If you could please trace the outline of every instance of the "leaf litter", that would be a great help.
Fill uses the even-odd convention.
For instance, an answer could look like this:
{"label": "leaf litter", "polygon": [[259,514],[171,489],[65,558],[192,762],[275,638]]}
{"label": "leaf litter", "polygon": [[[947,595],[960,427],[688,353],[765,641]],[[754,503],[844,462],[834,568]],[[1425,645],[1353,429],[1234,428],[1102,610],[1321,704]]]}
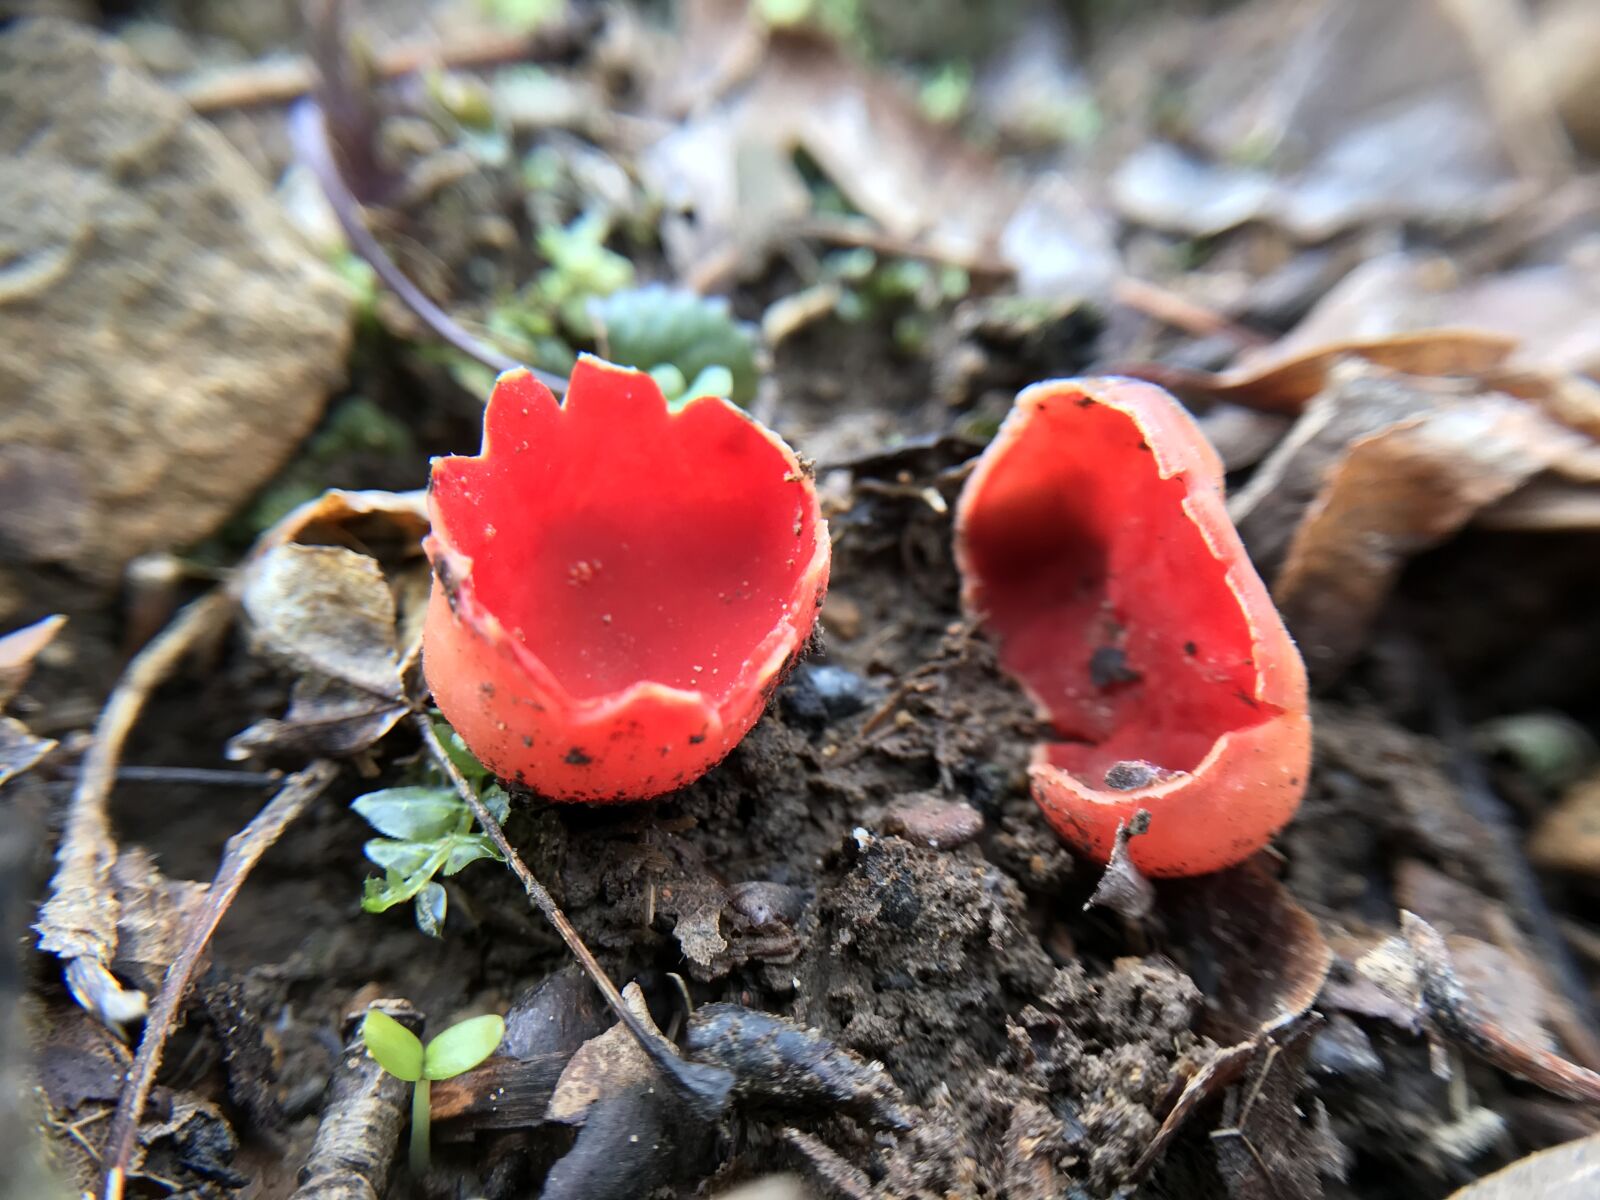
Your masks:
{"label": "leaf litter", "polygon": [[[912,86],[859,49],[889,35],[869,22],[846,42],[693,3],[675,40],[622,15],[591,46],[531,39],[449,51],[489,65],[564,44],[550,78],[598,112],[562,123],[593,144],[539,163],[626,164],[666,198],[664,214],[630,212],[631,187],[509,182],[494,164],[552,135],[503,88],[391,87],[364,131],[324,91],[322,136],[349,152],[409,108],[412,164],[439,179],[367,210],[374,245],[472,325],[499,278],[527,279],[580,199],[608,208],[607,237],[648,279],[729,288],[741,318],[820,285],[801,317],[769,322],[754,406],[837,447],[828,484],[841,566],[829,606],[829,702],[803,666],[748,741],[705,781],[647,811],[580,814],[495,786],[426,714],[417,671],[425,503],[419,493],[332,489],[262,534],[231,575],[128,664],[92,738],[53,707],[58,654],[19,692],[49,624],[0,641],[12,786],[69,790],[58,880],[39,927],[79,997],[100,1016],[128,1021],[160,990],[137,1062],[114,1053],[70,1088],[56,1058],[54,1109],[81,1120],[120,1100],[109,1166],[231,1189],[262,1162],[192,1075],[167,1069],[138,1121],[160,1048],[223,909],[238,909],[210,954],[238,1007],[199,987],[218,1044],[274,1043],[258,1073],[283,1070],[320,1130],[290,1155],[309,1175],[263,1193],[310,1197],[386,1187],[403,1108],[351,1052],[296,1062],[278,1053],[372,1002],[375,979],[409,979],[436,1013],[483,1011],[551,973],[563,958],[498,871],[467,864],[503,858],[602,988],[620,1024],[602,1034],[588,982],[512,1008],[573,1032],[511,1047],[434,1095],[451,1138],[516,1133],[444,1155],[464,1194],[635,1195],[641,1180],[681,1194],[780,1160],[843,1195],[1112,1195],[1142,1179],[1169,1192],[1200,1172],[1203,1195],[1319,1194],[1415,1145],[1392,1194],[1435,1194],[1533,1144],[1502,1075],[1593,1102],[1584,1017],[1550,978],[1504,864],[1521,846],[1486,829],[1443,770],[1460,748],[1402,730],[1410,702],[1392,625],[1415,593],[1414,569],[1478,537],[1595,529],[1597,402],[1591,266],[1551,183],[1582,169],[1550,135],[1559,108],[1523,96],[1522,55],[1487,51],[1546,35],[1501,5],[1420,5],[1395,26],[1380,6],[1260,3],[1224,19],[1192,18],[1202,71],[1178,137],[1129,115],[1099,148],[1032,130],[1025,162],[925,110],[960,70]],[[947,517],[962,463],[1030,372],[1102,370],[1117,363],[1172,386],[1209,420],[1236,479],[1235,515],[1331,702],[1319,714],[1313,791],[1280,867],[1264,859],[1201,881],[1153,884],[1107,870],[1115,904],[1083,910],[1097,883],[1040,828],[1021,778],[1035,719],[955,609]],[[241,636],[211,658],[233,690],[215,753],[294,770],[327,756],[351,765],[311,770],[340,800],[285,828],[312,801],[290,783],[228,854],[214,886],[168,879],[147,849],[117,842],[124,754],[172,744],[172,714],[205,715],[181,661],[225,632],[238,612]],[[417,402],[358,357],[361,383],[455,450],[472,424],[408,324],[389,316],[383,345]],[[1140,64],[1169,50],[1097,37],[1090,18],[1040,60],[1093,104],[1114,60]],[[1561,809],[1531,795],[1510,772],[1535,863],[1583,873],[1581,788]],[[908,259],[962,270],[966,283],[904,297],[814,259],[838,245],[871,248],[879,271]],[[1273,263],[1300,264],[1304,239],[1329,239],[1327,262],[1349,261],[1264,325],[1250,301]],[[235,955],[293,911],[330,932],[262,962]],[[71,613],[59,661],[92,644],[98,604],[67,593],[16,614]],[[413,901],[415,922],[353,915],[361,840],[384,875],[372,908]],[[545,1116],[590,1064],[576,1144]],[[1130,134],[1140,140],[1107,196],[1085,165]],[[267,862],[235,902],[231,889],[280,832],[297,880]],[[1188,271],[1150,226],[1205,234]],[[924,439],[903,450],[861,441],[872,420]],[[997,314],[1015,290],[1050,302],[1027,322]],[[1273,69],[1240,73],[1229,42],[1258,43]],[[372,197],[355,156],[323,179]],[[471,225],[476,263],[432,233]],[[1493,685],[1466,689],[1473,717],[1497,712]],[[505,108],[472,132],[464,96]],[[207,106],[262,86],[245,70]],[[1385,993],[1356,969],[1388,957]],[[1110,301],[1107,321],[1085,321],[1079,301]]]}

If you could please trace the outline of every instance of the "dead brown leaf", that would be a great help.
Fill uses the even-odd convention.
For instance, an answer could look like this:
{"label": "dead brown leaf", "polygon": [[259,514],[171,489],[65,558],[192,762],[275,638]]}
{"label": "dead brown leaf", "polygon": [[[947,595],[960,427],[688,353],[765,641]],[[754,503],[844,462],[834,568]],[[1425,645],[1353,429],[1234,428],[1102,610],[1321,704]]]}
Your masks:
{"label": "dead brown leaf", "polygon": [[1295,1021],[1309,1009],[1323,986],[1333,961],[1333,952],[1315,921],[1272,872],[1261,854],[1240,866],[1198,878],[1171,883],[1161,889],[1162,907],[1183,930],[1192,956],[1191,975],[1211,981],[1202,1031],[1225,1045],[1256,1040]]}
{"label": "dead brown leaf", "polygon": [[[567,1124],[582,1125],[587,1112],[595,1103],[631,1090],[655,1074],[655,1068],[630,1032],[619,1023],[580,1046],[562,1072],[549,1103],[546,1119]],[[622,992],[628,1006],[651,1034],[661,1036],[650,1015],[642,992],[636,983],[629,983]]]}
{"label": "dead brown leaf", "polygon": [[1197,1071],[1173,1082],[1173,1099],[1156,1134],[1131,1172],[1138,1179],[1153,1165],[1197,1108],[1239,1081],[1256,1064],[1267,1063],[1305,1031],[1301,1024],[1327,979],[1335,955],[1316,922],[1273,875],[1262,854],[1239,866],[1198,879],[1168,882],[1159,890],[1162,907],[1176,927],[1180,928],[1195,960],[1190,966],[1191,976],[1209,981],[1201,1031],[1224,1044]]}
{"label": "dead brown leaf", "polygon": [[430,530],[425,491],[398,492],[332,489],[292,510],[260,538],[256,551],[262,553],[285,543],[297,542],[312,545],[343,545],[367,551],[377,557],[386,557],[384,550],[391,547],[415,557],[421,555],[420,540]]}
{"label": "dead brown leaf", "polygon": [[1600,1044],[1581,1014],[1575,1011],[1536,947],[1523,934],[1504,905],[1420,861],[1406,858],[1395,867],[1394,894],[1399,906],[1422,917],[1443,933],[1455,968],[1463,984],[1477,997],[1485,1017],[1517,1040],[1531,1046],[1554,1049],[1553,1033],[1577,1062],[1592,1069],[1600,1066]]}
{"label": "dead brown leaf", "polygon": [[1600,435],[1600,387],[1583,376],[1600,372],[1600,333],[1590,315],[1600,306],[1600,268],[1584,257],[1465,279],[1448,260],[1392,253],[1367,260],[1331,289],[1293,331],[1268,347],[1246,353],[1230,370],[1214,373],[1143,364],[1130,365],[1128,372],[1162,384],[1187,399],[1205,402],[1228,401],[1266,412],[1298,413],[1329,383],[1331,372],[1341,360],[1353,358],[1411,376],[1463,376],[1536,403],[1554,419],[1593,436]]}
{"label": "dead brown leaf", "polygon": [[713,880],[683,879],[661,889],[657,899],[657,910],[675,917],[674,934],[686,958],[692,963],[702,968],[709,968],[728,948],[728,942],[721,932],[721,915],[728,901],[727,890]]}
{"label": "dead brown leaf", "polygon": [[267,650],[300,671],[285,719],[260,721],[229,741],[229,758],[321,755],[344,756],[362,751],[386,734],[408,711],[396,638],[397,606],[390,585],[375,558],[337,546],[313,546],[290,542],[273,546],[251,565],[242,593],[242,603],[252,622],[256,638]]}
{"label": "dead brown leaf", "polygon": [[64,615],[52,615],[0,638],[0,710],[4,709],[26,682],[33,668],[34,660],[53,640],[67,620]]}
{"label": "dead brown leaf", "polygon": [[[1146,142],[1113,174],[1111,192],[1120,210],[1135,221],[1203,237],[1249,221],[1269,221],[1302,240],[1318,241],[1358,224],[1407,220],[1481,222],[1505,213],[1535,192],[1535,183],[1565,169],[1564,145],[1539,78],[1524,74],[1529,32],[1520,6],[1498,0],[1469,4],[1422,0],[1398,7],[1384,0],[1329,0],[1317,6],[1260,4],[1242,10],[1240,19],[1274,31],[1272,49],[1241,71],[1240,47],[1196,39],[1188,123],[1203,152],[1191,154],[1163,142]],[[1271,165],[1247,165],[1264,151]]]}
{"label": "dead brown leaf", "polygon": [[265,648],[300,669],[351,685],[374,696],[401,700],[396,646],[396,609],[393,595],[376,560],[366,555],[337,547],[288,544],[272,547],[251,567],[241,600],[256,635]]}
{"label": "dead brown leaf", "polygon": [[346,757],[365,751],[390,731],[409,711],[408,707],[327,676],[305,675],[296,680],[291,690],[289,708],[282,719],[267,718],[257,722],[227,741],[226,754],[233,762],[251,759],[303,761],[308,756]]}
{"label": "dead brown leaf", "polygon": [[1305,1112],[1299,1098],[1306,1087],[1306,1059],[1320,1020],[1310,1019],[1257,1048],[1250,1075],[1227,1093],[1223,1107],[1223,1126],[1210,1134],[1220,1174],[1232,1200],[1276,1200],[1287,1195],[1312,1200],[1323,1195],[1322,1177],[1343,1177],[1347,1152],[1334,1134],[1320,1100],[1314,1100]]}
{"label": "dead brown leaf", "polygon": [[[1600,332],[1591,316],[1600,302],[1600,266],[1578,254],[1568,261],[1523,267],[1466,279],[1449,260],[1399,253],[1368,259],[1328,292],[1287,337],[1241,364],[1257,370],[1341,341],[1421,336],[1434,329],[1471,330],[1505,339],[1514,346],[1505,363],[1516,369],[1583,374],[1600,371]],[[1413,374],[1439,373],[1394,365]],[[1469,374],[1475,369],[1459,366],[1450,373]]]}
{"label": "dead brown leaf", "polygon": [[58,744],[54,739],[40,738],[33,735],[23,723],[13,718],[0,716],[0,787],[33,767]]}
{"label": "dead brown leaf", "polygon": [[976,266],[997,262],[1017,272],[1020,290],[1032,293],[1104,294],[1118,268],[1108,228],[1061,177],[1047,175],[1031,180],[1006,175],[993,157],[925,118],[912,98],[891,80],[851,61],[822,39],[795,33],[775,33],[769,38],[759,70],[747,85],[661,138],[643,157],[643,170],[672,206],[694,219],[669,218],[662,230],[669,256],[680,274],[703,288],[765,251],[805,213],[807,201],[789,160],[794,150],[803,148],[853,204],[889,235],[942,259]]}
{"label": "dead brown leaf", "polygon": [[1160,384],[1185,399],[1204,403],[1229,402],[1267,413],[1298,414],[1331,383],[1335,368],[1351,359],[1412,376],[1475,377],[1503,366],[1514,352],[1517,342],[1507,335],[1468,329],[1438,328],[1400,334],[1336,338],[1305,347],[1280,342],[1258,356],[1249,356],[1235,368],[1217,374],[1156,364],[1127,364],[1119,371]]}
{"label": "dead brown leaf", "polygon": [[1524,532],[1589,531],[1600,529],[1600,487],[1570,483],[1547,474],[1536,478],[1515,492],[1481,510],[1473,521],[1475,525],[1487,529]]}
{"label": "dead brown leaf", "polygon": [[1449,1200],[1523,1200],[1536,1196],[1543,1200],[1588,1200],[1600,1192],[1600,1133],[1592,1135],[1531,1154],[1492,1174],[1477,1180],[1452,1194]]}
{"label": "dead brown leaf", "polygon": [[149,852],[138,846],[124,846],[110,872],[119,905],[117,956],[113,965],[119,974],[149,993],[157,990],[181,950],[185,928],[205,899],[208,884],[182,880],[171,880],[164,875]]}
{"label": "dead brown leaf", "polygon": [[1537,865],[1543,868],[1590,876],[1600,876],[1600,776],[1592,776],[1571,787],[1556,805],[1544,813],[1535,828],[1528,844],[1529,857]]}
{"label": "dead brown leaf", "polygon": [[1458,974],[1448,942],[1432,925],[1414,913],[1402,909],[1400,916],[1401,933],[1368,953],[1357,964],[1360,971],[1401,1002],[1416,1005],[1434,1035],[1509,1074],[1564,1098],[1593,1104],[1600,1101],[1600,1074],[1567,1060],[1540,1045],[1524,1041],[1486,1015],[1479,997]]}
{"label": "dead brown leaf", "polygon": [[1350,442],[1340,461],[1323,476],[1317,495],[1294,530],[1272,589],[1276,603],[1300,645],[1314,682],[1326,683],[1338,675],[1359,650],[1400,569],[1408,559],[1453,535],[1484,507],[1508,495],[1547,466],[1578,436],[1554,425],[1528,405],[1490,393],[1446,402]]}

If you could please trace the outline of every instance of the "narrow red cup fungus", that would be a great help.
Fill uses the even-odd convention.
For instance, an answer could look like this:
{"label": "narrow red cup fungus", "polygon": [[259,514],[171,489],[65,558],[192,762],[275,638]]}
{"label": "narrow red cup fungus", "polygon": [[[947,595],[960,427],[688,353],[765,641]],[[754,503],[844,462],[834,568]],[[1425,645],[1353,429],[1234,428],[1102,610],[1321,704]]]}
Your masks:
{"label": "narrow red cup fungus", "polygon": [[424,669],[438,707],[485,766],[552,799],[591,802],[638,800],[681,787],[713,767],[747,733],[811,632],[827,585],[831,546],[812,480],[783,441],[729,402],[705,396],[672,413],[650,376],[585,357],[573,372],[564,404],[524,370],[502,374],[487,405],[482,453],[434,460],[429,497],[432,531],[424,544],[435,574],[424,634]]}
{"label": "narrow red cup fungus", "polygon": [[1201,874],[1240,862],[1262,847],[1296,810],[1307,779],[1311,739],[1304,663],[1225,513],[1221,462],[1192,419],[1164,390],[1120,377],[1046,382],[1027,388],[965,486],[956,511],[956,548],[968,611],[982,619],[997,639],[1001,665],[1026,688],[1059,737],[1035,748],[1030,773],[1033,794],[1057,833],[1092,859],[1107,861],[1118,824],[1143,808],[1151,813],[1150,831],[1129,841],[1129,855],[1141,872],[1164,876]]}

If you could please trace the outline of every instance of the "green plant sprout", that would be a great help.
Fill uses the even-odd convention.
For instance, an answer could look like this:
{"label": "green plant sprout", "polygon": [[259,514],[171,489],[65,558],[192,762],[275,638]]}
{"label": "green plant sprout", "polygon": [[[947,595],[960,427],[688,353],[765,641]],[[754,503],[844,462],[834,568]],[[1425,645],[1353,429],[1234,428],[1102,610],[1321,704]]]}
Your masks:
{"label": "green plant sprout", "polygon": [[[479,859],[504,860],[486,834],[475,831],[473,813],[450,786],[416,785],[383,789],[358,797],[351,806],[385,837],[370,839],[363,848],[366,857],[385,871],[382,877],[368,877],[363,886],[362,909],[377,914],[406,901],[414,902],[417,926],[429,936],[440,937],[447,910],[447,895],[435,875],[452,876]],[[464,745],[458,735],[441,721],[436,723],[442,744],[497,821],[504,822],[509,814],[509,796]]]}
{"label": "green plant sprout", "polygon": [[653,284],[620,290],[588,302],[599,351],[612,362],[645,370],[657,379],[670,403],[679,408],[698,395],[719,395],[745,407],[755,398],[759,377],[757,332],[753,326],[735,319],[725,297],[704,297],[686,289]]}
{"label": "green plant sprout", "polygon": [[465,1020],[442,1032],[424,1046],[421,1040],[398,1021],[375,1008],[365,1015],[360,1034],[369,1053],[386,1073],[414,1085],[410,1149],[410,1166],[415,1175],[427,1170],[430,1161],[431,1081],[450,1079],[471,1069],[490,1057],[505,1035],[505,1021],[498,1015],[485,1015]]}

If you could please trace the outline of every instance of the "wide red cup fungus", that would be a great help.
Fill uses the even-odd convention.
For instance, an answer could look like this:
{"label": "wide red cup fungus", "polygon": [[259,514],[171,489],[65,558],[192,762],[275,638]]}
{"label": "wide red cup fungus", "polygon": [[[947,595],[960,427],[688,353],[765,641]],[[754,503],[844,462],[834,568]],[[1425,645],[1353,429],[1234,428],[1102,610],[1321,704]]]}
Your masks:
{"label": "wide red cup fungus", "polygon": [[674,414],[650,376],[585,357],[576,366],[563,404],[524,370],[502,374],[488,403],[481,454],[434,460],[429,500],[433,531],[424,544],[435,573],[424,634],[424,669],[436,703],[469,747],[492,770],[554,799],[593,802],[638,800],[681,787],[711,768],[747,733],[814,626],[827,583],[831,547],[812,480],[784,442],[735,406],[715,397],[698,398]]}
{"label": "wide red cup fungus", "polygon": [[1265,844],[1293,815],[1306,783],[1310,753],[1307,683],[1303,662],[1225,512],[1221,462],[1192,419],[1164,390],[1120,377],[1046,382],[1027,388],[965,486],[957,508],[956,545],[967,609],[984,620],[998,641],[1000,662],[1028,691],[1060,739],[1036,747],[1030,772],[1033,793],[1053,827],[1084,854],[1106,862],[1118,824],[1143,808],[1151,813],[1150,831],[1128,842],[1136,867],[1151,875],[1198,875],[1240,862]]}

